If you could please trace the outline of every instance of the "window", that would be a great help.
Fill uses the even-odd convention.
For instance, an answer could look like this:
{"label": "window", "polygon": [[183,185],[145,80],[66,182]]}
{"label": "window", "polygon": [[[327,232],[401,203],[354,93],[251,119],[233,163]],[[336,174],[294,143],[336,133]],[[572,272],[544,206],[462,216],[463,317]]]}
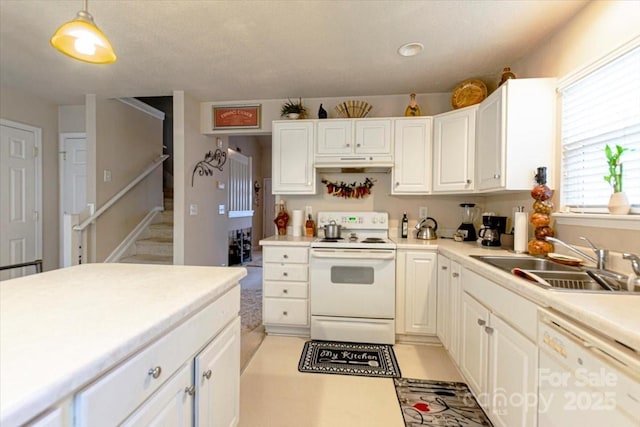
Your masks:
{"label": "window", "polygon": [[623,190],[627,195],[635,213],[640,213],[640,47],[637,39],[633,48],[626,48],[612,59],[608,58],[580,75],[560,84],[562,120],[561,140],[562,148],[562,204],[577,212],[605,212],[612,189],[603,178],[609,172],[604,149],[607,144],[614,150],[617,144],[628,149],[621,157],[623,165]]}

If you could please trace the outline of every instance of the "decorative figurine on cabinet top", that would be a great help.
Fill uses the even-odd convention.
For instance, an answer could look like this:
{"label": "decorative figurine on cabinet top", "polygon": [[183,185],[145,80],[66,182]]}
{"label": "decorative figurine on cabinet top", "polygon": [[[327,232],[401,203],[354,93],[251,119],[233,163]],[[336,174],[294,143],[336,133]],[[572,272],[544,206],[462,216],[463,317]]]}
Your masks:
{"label": "decorative figurine on cabinet top", "polygon": [[321,103],[318,112],[318,118],[321,119],[325,119],[328,117],[327,112],[323,107]]}
{"label": "decorative figurine on cabinet top", "polygon": [[416,101],[416,95],[417,94],[414,93],[410,94],[410,102],[405,111],[405,116],[411,117],[412,116],[421,116],[421,110],[419,106]]}

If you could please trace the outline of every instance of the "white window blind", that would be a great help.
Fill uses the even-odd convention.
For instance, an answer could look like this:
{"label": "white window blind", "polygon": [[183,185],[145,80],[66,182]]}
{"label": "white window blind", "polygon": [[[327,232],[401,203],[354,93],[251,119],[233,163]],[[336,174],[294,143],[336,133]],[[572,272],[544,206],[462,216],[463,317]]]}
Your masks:
{"label": "white window blind", "polygon": [[562,204],[578,211],[604,212],[613,189],[604,179],[608,172],[608,165],[604,149],[607,144],[615,151],[615,146],[619,145],[628,149],[621,157],[623,168],[622,190],[626,193],[633,208],[640,208],[640,47],[636,47],[593,71],[560,90],[562,106]]}
{"label": "white window blind", "polygon": [[253,216],[252,201],[253,188],[252,185],[252,158],[244,155],[232,149],[228,149],[229,169],[229,217],[248,217]]}

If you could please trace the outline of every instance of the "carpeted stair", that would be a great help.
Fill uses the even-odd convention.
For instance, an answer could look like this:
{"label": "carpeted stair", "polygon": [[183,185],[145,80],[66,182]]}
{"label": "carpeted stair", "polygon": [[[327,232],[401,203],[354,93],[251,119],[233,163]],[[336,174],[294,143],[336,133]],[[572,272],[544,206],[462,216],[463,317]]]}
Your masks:
{"label": "carpeted stair", "polygon": [[154,220],[141,235],[130,250],[130,254],[118,261],[128,263],[159,264],[173,264],[173,198],[165,195],[164,204],[165,210],[157,215]]}

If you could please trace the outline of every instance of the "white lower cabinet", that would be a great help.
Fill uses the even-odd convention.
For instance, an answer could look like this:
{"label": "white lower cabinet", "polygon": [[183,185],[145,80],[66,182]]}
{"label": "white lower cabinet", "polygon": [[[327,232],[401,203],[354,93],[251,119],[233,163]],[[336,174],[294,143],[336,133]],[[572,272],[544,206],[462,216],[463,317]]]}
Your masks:
{"label": "white lower cabinet", "polygon": [[[474,394],[496,426],[535,426],[537,417],[537,383],[536,370],[538,363],[537,348],[533,341],[517,329],[528,330],[529,325],[516,325],[522,320],[528,323],[531,309],[535,313],[536,308],[534,304],[515,294],[502,288],[497,289],[492,293],[490,287],[498,288],[498,286],[475,274],[465,270],[461,309],[460,368],[465,379]],[[522,310],[522,318],[508,317],[513,324],[507,323],[502,316],[507,315],[510,307],[515,311]]]}
{"label": "white lower cabinet", "polygon": [[117,425],[138,426],[157,425],[188,426],[193,424],[195,408],[196,425],[200,427],[211,426],[233,426],[237,424],[239,415],[240,339],[240,287],[236,285],[217,300],[109,372],[75,395],[73,407],[76,426],[110,426]]}
{"label": "white lower cabinet", "polygon": [[451,356],[455,363],[459,364],[460,306],[460,276],[461,266],[456,262],[451,260],[445,256],[438,254],[438,261],[437,284],[437,333],[438,337]]}
{"label": "white lower cabinet", "polygon": [[185,427],[193,425],[193,416],[192,405],[193,401],[192,394],[193,363],[190,361],[181,368],[171,379],[150,398],[132,415],[122,423],[122,427],[155,426],[167,426]]}
{"label": "white lower cabinet", "polygon": [[240,381],[239,377],[240,367],[240,318],[237,318],[204,349],[198,355],[195,359],[195,421],[197,426],[230,427],[237,425],[239,420]]}
{"label": "white lower cabinet", "polygon": [[396,333],[412,335],[436,335],[437,309],[437,253],[430,251],[412,251],[398,250],[397,256],[396,317]]}
{"label": "white lower cabinet", "polygon": [[266,332],[272,334],[279,334],[308,336],[310,327],[309,316],[309,274],[308,247],[298,247],[286,245],[269,245],[263,247],[263,322]]}

